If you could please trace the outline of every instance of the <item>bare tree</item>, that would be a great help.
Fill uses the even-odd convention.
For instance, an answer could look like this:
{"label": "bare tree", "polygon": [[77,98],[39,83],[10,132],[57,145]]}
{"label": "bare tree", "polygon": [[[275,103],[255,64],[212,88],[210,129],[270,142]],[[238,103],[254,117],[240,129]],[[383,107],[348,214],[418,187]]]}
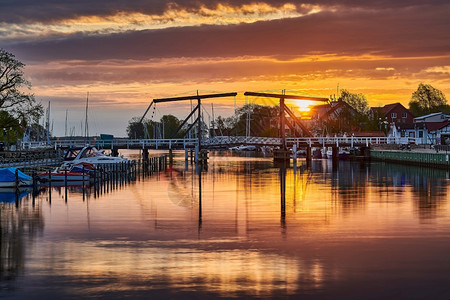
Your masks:
{"label": "bare tree", "polygon": [[41,104],[36,103],[34,95],[26,92],[23,90],[31,90],[31,83],[25,79],[23,69],[25,65],[21,62],[17,60],[13,54],[8,52],[4,49],[0,49],[0,111],[4,111],[13,118],[17,120],[24,126],[37,122],[43,113],[43,109]]}

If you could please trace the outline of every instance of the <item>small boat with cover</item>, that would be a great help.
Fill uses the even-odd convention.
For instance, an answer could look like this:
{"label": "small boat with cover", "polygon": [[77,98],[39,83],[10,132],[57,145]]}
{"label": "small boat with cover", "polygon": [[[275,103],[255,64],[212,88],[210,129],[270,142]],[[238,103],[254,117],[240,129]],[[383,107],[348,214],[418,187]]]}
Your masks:
{"label": "small boat with cover", "polygon": [[[31,186],[33,183],[32,177],[22,172],[16,168],[12,167],[8,167],[10,168],[0,168],[0,188],[4,188],[20,186]],[[16,170],[17,172],[17,179],[16,176]]]}

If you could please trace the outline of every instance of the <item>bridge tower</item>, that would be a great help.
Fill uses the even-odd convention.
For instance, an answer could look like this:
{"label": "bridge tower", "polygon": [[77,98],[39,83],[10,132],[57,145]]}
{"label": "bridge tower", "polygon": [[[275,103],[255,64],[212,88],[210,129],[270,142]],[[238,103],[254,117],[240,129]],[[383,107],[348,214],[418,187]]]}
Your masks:
{"label": "bridge tower", "polygon": [[140,122],[142,122],[152,105],[158,103],[173,102],[191,100],[197,100],[197,105],[189,114],[176,130],[172,133],[170,138],[174,138],[193,115],[197,112],[197,117],[195,121],[191,124],[189,126],[185,134],[189,132],[197,124],[198,132],[198,140],[196,152],[197,152],[197,162],[203,162],[205,157],[202,151],[202,139],[201,124],[202,120],[201,105],[201,100],[204,99],[216,98],[231,97],[235,97],[238,93],[227,93],[207,94],[199,95],[197,90],[197,95],[180,97],[164,98],[153,99],[143,116]]}
{"label": "bridge tower", "polygon": [[[279,99],[280,110],[279,117],[279,122],[280,126],[279,135],[282,141],[280,146],[280,150],[274,152],[274,160],[285,161],[290,160],[290,153],[286,146],[286,136],[285,129],[286,125],[296,134],[306,136],[312,136],[308,129],[302,123],[300,119],[296,117],[294,113],[285,105],[285,99],[300,100],[319,101],[324,102],[328,102],[329,98],[312,97],[293,95],[287,95],[283,92],[282,94],[262,93],[256,92],[245,92],[244,95],[247,96],[263,97],[268,98],[275,98]],[[287,119],[286,114],[291,118],[291,120]],[[299,132],[298,128],[300,128],[302,132]]]}

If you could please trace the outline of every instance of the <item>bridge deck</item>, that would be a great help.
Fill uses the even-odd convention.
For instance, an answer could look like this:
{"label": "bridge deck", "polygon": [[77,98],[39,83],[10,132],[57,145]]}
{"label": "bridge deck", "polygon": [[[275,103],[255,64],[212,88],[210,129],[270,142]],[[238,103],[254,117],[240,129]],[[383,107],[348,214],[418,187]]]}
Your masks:
{"label": "bridge deck", "polygon": [[[82,146],[87,144],[96,145],[98,148],[107,149],[181,149],[193,148],[198,144],[198,139],[136,139],[116,138],[112,140],[98,140],[94,138],[87,140],[53,140],[49,146],[57,148],[65,148],[77,146]],[[418,144],[418,140],[411,138],[375,137],[353,137],[312,137],[286,138],[286,146],[291,147],[296,144],[297,148],[308,147],[328,147],[332,146],[347,147],[363,146],[368,147],[375,144]],[[202,147],[207,148],[223,148],[242,145],[265,146],[277,147],[281,146],[282,138],[262,137],[228,136],[221,136],[202,139]],[[31,142],[22,144],[23,149],[30,149],[35,147],[37,142]]]}

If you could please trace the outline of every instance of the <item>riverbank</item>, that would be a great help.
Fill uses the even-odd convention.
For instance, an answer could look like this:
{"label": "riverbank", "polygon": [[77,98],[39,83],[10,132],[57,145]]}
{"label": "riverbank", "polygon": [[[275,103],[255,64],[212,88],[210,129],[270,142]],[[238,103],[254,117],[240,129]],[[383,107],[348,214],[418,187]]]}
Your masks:
{"label": "riverbank", "polygon": [[382,146],[373,147],[370,151],[370,155],[371,159],[383,161],[400,163],[417,165],[438,167],[441,168],[450,168],[450,151],[444,150],[427,145],[409,145],[401,148],[397,145],[393,146],[385,145]]}

